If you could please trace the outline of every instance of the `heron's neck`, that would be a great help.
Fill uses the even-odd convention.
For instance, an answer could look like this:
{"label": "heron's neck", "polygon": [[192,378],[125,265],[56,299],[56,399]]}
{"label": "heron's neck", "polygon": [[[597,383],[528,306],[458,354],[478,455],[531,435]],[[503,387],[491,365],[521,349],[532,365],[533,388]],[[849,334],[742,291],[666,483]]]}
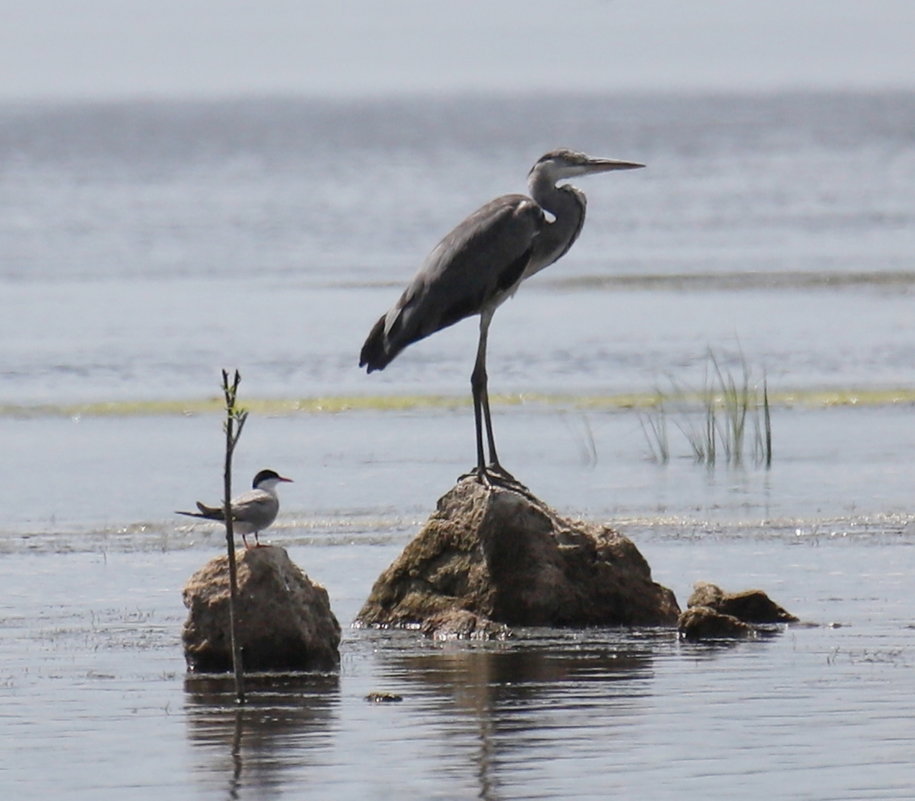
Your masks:
{"label": "heron's neck", "polygon": [[546,224],[538,239],[537,248],[531,268],[526,272],[528,276],[551,264],[565,254],[578,237],[585,219],[586,199],[582,192],[569,185],[557,187],[552,178],[535,171],[531,176],[529,183],[529,191],[536,202],[547,212],[553,216],[553,221]]}

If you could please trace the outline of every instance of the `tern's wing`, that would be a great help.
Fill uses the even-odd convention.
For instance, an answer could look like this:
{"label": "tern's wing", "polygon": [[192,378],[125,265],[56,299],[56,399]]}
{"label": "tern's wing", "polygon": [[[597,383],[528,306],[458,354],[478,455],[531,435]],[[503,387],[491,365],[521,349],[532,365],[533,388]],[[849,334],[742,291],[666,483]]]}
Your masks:
{"label": "tern's wing", "polygon": [[232,510],[234,519],[241,522],[248,522],[258,529],[267,527],[273,522],[278,511],[278,501],[276,496],[262,490],[252,490],[233,499]]}
{"label": "tern's wing", "polygon": [[208,506],[200,502],[195,502],[199,511],[195,512],[183,511],[177,510],[176,513],[187,516],[215,520],[224,520],[222,507],[214,507]]}
{"label": "tern's wing", "polygon": [[200,512],[202,517],[215,520],[224,520],[224,511],[222,506],[210,506],[206,505],[201,502],[197,502],[196,504]]}
{"label": "tern's wing", "polygon": [[206,516],[198,512],[193,512],[178,510],[174,511],[177,514],[199,518],[205,517]]}

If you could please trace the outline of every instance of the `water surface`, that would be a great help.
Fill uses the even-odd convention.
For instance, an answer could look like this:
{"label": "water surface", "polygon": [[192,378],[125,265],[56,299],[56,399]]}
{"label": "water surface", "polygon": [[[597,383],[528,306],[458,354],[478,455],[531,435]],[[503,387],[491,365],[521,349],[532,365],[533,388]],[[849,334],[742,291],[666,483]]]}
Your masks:
{"label": "water surface", "polygon": [[[527,98],[342,102],[296,100],[10,105],[0,107],[0,429],[3,517],[0,521],[1,787],[10,798],[487,798],[725,797],[823,799],[910,798],[913,785],[913,630],[910,596],[915,537],[912,495],[915,244],[915,103],[910,93],[753,96],[554,98],[549,116]],[[584,182],[590,215],[576,248],[502,307],[493,325],[489,361],[499,450],[507,466],[561,513],[610,522],[634,540],[683,605],[695,580],[712,580],[732,590],[761,586],[804,623],[734,645],[686,645],[671,630],[522,630],[503,643],[434,643],[411,633],[349,628],[375,577],[394,559],[474,455],[468,381],[477,328],[467,321],[409,349],[385,372],[367,377],[355,367],[362,339],[441,235],[458,219],[495,194],[523,190],[526,170],[542,152],[560,145],[649,164],[647,170]],[[238,710],[223,681],[186,676],[180,642],[183,581],[224,546],[220,530],[175,517],[172,510],[220,498],[222,458],[217,381],[221,367],[240,368],[252,412],[236,457],[236,487],[267,465],[297,480],[283,489],[281,517],[267,535],[327,589],[344,630],[340,673],[252,680],[250,705]],[[656,393],[703,386],[712,349],[723,368],[771,391],[774,452],[773,467],[694,464],[677,406],[666,406],[671,459],[659,465],[644,426]],[[395,693],[401,702],[368,704],[370,692]]]}

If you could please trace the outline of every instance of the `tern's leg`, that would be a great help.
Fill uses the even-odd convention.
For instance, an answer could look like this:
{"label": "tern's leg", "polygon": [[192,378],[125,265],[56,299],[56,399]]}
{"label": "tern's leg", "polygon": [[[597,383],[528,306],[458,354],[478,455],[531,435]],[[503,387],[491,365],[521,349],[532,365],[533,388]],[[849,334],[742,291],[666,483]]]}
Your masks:
{"label": "tern's leg", "polygon": [[245,550],[249,549],[245,534],[242,534],[243,543]]}

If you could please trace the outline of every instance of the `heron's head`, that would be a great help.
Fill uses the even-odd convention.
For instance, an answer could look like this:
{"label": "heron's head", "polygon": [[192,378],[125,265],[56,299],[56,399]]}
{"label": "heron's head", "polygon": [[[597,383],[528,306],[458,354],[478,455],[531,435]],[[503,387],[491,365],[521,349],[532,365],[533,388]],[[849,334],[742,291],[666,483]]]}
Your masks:
{"label": "heron's head", "polygon": [[579,176],[615,170],[621,170],[641,168],[645,164],[616,160],[590,157],[583,153],[565,149],[557,149],[544,154],[534,165],[529,174],[529,179],[533,179],[535,175],[543,178],[554,184],[561,180]]}
{"label": "heron's head", "polygon": [[252,488],[259,489],[264,489],[271,490],[280,482],[292,482],[292,479],[287,478],[280,475],[273,470],[267,469],[258,472],[253,481]]}

